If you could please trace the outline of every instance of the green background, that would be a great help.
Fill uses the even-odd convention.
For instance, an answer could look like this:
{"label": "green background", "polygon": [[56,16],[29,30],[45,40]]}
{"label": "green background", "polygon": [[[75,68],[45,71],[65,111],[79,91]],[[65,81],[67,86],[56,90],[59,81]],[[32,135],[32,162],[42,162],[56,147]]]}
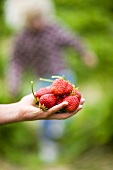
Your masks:
{"label": "green background", "polygon": [[[94,50],[98,57],[99,62],[96,68],[91,69],[86,67],[72,50],[67,50],[66,58],[70,65],[77,75],[77,84],[83,96],[86,100],[83,110],[67,123],[64,136],[58,141],[62,149],[61,156],[55,166],[65,165],[71,167],[70,169],[75,169],[99,170],[103,169],[108,170],[112,169],[113,165],[112,161],[113,157],[113,5],[112,0],[75,0],[54,0],[56,7],[58,16],[63,22],[67,24],[69,28],[83,37],[93,51]],[[21,169],[34,170],[38,167],[43,169],[45,165],[41,163],[37,155],[38,151],[37,142],[36,140],[37,136],[36,122],[26,123],[22,123],[0,126],[0,162],[4,162],[3,167],[8,169],[9,165],[17,167]],[[5,81],[5,72],[7,65],[8,54],[9,46],[13,32],[10,28],[7,27],[4,20],[3,9],[4,0],[0,0],[0,5],[0,103],[11,103],[7,90],[7,84]],[[29,85],[29,83],[26,79],[26,84]],[[31,92],[30,87],[28,92]]]}

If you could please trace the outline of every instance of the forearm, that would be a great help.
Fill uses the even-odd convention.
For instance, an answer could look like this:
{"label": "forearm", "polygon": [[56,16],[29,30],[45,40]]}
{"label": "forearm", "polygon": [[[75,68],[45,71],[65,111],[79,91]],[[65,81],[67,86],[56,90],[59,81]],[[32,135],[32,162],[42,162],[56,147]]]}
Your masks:
{"label": "forearm", "polygon": [[15,103],[11,104],[0,104],[0,125],[7,124],[15,122],[19,122],[20,120],[19,116],[19,112],[20,108],[19,107],[19,103]]}

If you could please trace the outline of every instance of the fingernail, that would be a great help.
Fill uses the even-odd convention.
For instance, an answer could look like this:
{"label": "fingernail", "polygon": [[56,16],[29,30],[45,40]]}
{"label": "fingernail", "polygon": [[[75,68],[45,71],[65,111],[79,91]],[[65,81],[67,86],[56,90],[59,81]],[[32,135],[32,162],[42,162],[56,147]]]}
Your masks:
{"label": "fingernail", "polygon": [[82,102],[85,102],[85,100],[86,99],[82,98]]}

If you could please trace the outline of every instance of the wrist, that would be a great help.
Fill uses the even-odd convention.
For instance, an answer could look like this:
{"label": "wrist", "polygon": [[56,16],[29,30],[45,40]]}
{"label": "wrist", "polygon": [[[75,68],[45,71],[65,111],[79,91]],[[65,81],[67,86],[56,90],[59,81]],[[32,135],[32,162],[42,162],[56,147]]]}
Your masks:
{"label": "wrist", "polygon": [[11,111],[9,107],[10,112],[9,119],[9,123],[11,123],[20,122],[21,120],[20,114],[20,110],[21,110],[19,102],[18,102],[11,104],[11,108],[12,106]]}
{"label": "wrist", "polygon": [[23,113],[25,112],[24,109],[25,105],[24,107],[21,102],[20,100],[19,102],[15,103],[16,110],[15,115],[15,122],[20,122],[24,121],[24,117]]}

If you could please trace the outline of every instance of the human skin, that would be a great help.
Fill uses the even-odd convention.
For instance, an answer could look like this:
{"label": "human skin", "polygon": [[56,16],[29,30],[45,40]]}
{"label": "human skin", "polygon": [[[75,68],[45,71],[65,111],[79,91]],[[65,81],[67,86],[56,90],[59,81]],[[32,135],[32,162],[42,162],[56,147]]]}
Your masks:
{"label": "human skin", "polygon": [[4,125],[6,124],[20,122],[27,121],[42,120],[46,120],[44,119],[50,120],[54,119],[59,120],[66,119],[74,115],[83,108],[82,107],[82,106],[85,101],[84,97],[83,99],[82,97],[80,103],[79,107],[73,112],[71,113],[56,114],[58,111],[68,105],[68,103],[66,102],[62,102],[62,103],[51,108],[46,112],[43,111],[38,108],[35,103],[34,98],[32,94],[30,94],[28,95],[23,97],[19,102],[8,104],[0,104],[0,125]]}

